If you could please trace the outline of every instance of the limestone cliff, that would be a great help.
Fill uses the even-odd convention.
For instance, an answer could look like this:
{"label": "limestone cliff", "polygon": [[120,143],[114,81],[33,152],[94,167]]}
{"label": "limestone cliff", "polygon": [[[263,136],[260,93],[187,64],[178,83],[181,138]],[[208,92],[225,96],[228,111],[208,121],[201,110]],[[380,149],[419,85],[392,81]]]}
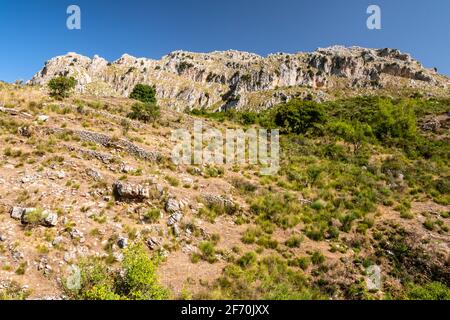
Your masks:
{"label": "limestone cliff", "polygon": [[338,46],[328,48],[319,49],[311,53],[298,53],[294,54],[278,53],[264,57],[251,53],[235,51],[204,53],[196,53],[180,51],[173,52],[159,60],[136,58],[126,54],[116,61],[109,62],[98,56],[90,58],[74,53],[53,58],[30,80],[31,84],[44,85],[52,78],[58,75],[74,76],[78,80],[77,90],[84,93],[102,96],[128,96],[135,85],[141,83],[155,85],[160,103],[179,110],[187,108],[208,108],[215,109],[252,107],[258,109],[268,108],[278,103],[297,97],[314,96],[317,100],[325,99],[329,89],[355,88],[367,88],[378,89],[388,86],[400,86],[410,88],[438,87],[448,91],[449,79],[438,74],[436,69],[426,69],[409,55],[394,49],[369,49],[357,47],[349,48]]}

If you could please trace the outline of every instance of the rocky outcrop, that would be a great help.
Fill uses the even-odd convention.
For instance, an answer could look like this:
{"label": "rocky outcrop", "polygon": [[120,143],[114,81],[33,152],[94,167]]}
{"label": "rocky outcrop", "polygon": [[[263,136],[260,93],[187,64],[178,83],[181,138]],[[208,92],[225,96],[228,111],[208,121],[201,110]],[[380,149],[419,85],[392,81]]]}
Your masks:
{"label": "rocky outcrop", "polygon": [[44,226],[49,227],[56,227],[58,220],[58,215],[48,210],[42,210],[34,208],[12,207],[10,211],[10,215],[12,219],[20,220],[24,224],[35,224]]}
{"label": "rocky outcrop", "polygon": [[264,93],[264,100],[257,103],[257,107],[266,108],[278,103],[297,97],[299,93],[294,94],[287,92],[290,87],[312,88],[317,90],[336,87],[383,87],[389,80],[406,79],[407,86],[434,85],[448,87],[449,79],[438,75],[435,69],[426,69],[409,55],[394,49],[369,49],[357,47],[348,48],[336,46],[317,50],[311,53],[297,53],[293,54],[279,53],[263,57],[251,53],[235,51],[204,53],[197,53],[178,51],[171,53],[159,60],[136,58],[126,54],[116,61],[110,63],[96,55],[93,59],[74,53],[53,58],[30,80],[31,84],[44,85],[52,78],[59,75],[73,76],[78,80],[77,90],[86,94],[128,96],[135,85],[141,83],[155,85],[158,99],[162,103],[177,109],[206,107],[211,108],[241,108],[249,104],[254,103],[252,93]]}
{"label": "rocky outcrop", "polygon": [[142,201],[151,199],[151,194],[150,187],[138,184],[124,183],[118,181],[113,184],[113,193],[117,200],[130,201]]}
{"label": "rocky outcrop", "polygon": [[[115,138],[104,134],[90,131],[86,131],[72,130],[57,128],[45,128],[46,134],[68,134],[76,136],[82,141],[91,142],[102,146],[106,148],[114,148],[119,150],[123,150],[128,153],[138,158],[149,161],[158,161],[161,159],[161,155],[156,152],[151,152],[144,149],[134,144],[126,139]],[[92,155],[96,157],[99,155]]]}
{"label": "rocky outcrop", "polygon": [[237,205],[233,200],[226,196],[217,195],[211,194],[203,194],[202,197],[203,202],[209,207],[221,208],[222,209],[229,214],[233,214],[234,213],[238,210],[238,206]]}

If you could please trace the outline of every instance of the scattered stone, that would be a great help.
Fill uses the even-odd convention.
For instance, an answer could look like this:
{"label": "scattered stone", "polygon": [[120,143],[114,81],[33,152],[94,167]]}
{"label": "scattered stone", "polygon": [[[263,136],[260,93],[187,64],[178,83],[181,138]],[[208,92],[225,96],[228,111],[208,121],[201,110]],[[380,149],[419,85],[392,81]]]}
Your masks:
{"label": "scattered stone", "polygon": [[125,173],[131,173],[135,171],[135,170],[132,166],[125,164],[127,163],[122,163],[119,168],[120,172]]}
{"label": "scattered stone", "polygon": [[186,244],[186,245],[182,247],[182,252],[186,254],[190,254],[198,251],[198,249],[197,248],[192,246],[193,245]]}
{"label": "scattered stone", "polygon": [[64,171],[60,171],[56,173],[56,177],[59,179],[64,179],[66,177],[66,173]]}
{"label": "scattered stone", "polygon": [[49,275],[51,273],[52,269],[50,265],[49,266],[48,261],[46,257],[42,257],[39,262],[37,268],[38,271],[43,271],[44,273],[44,275]]}
{"label": "scattered stone", "polygon": [[29,127],[19,127],[18,130],[19,135],[24,136],[22,137],[26,137],[28,138],[32,136],[32,133]]}
{"label": "scattered stone", "polygon": [[45,115],[42,115],[38,116],[37,120],[40,122],[47,122],[49,120],[49,116]]}
{"label": "scattered stone", "polygon": [[439,120],[440,119],[434,118],[430,120],[421,125],[422,130],[429,131],[437,132],[441,127],[441,124]]}
{"label": "scattered stone", "polygon": [[122,249],[126,248],[128,245],[128,239],[124,237],[119,237],[117,243],[118,247]]}
{"label": "scattered stone", "polygon": [[19,261],[23,259],[24,259],[24,254],[20,251],[16,249],[13,249],[11,253],[13,258],[15,261]]}
{"label": "scattered stone", "polygon": [[72,229],[69,233],[72,239],[80,239],[78,240],[84,239],[84,235],[80,230],[73,228],[75,229]]}
{"label": "scattered stone", "polygon": [[34,177],[30,175],[26,175],[22,177],[20,181],[25,184],[29,183],[34,181]]}
{"label": "scattered stone", "polygon": [[95,181],[101,181],[103,178],[102,174],[97,171],[90,168],[86,168],[85,173]]}
{"label": "scattered stone", "polygon": [[182,182],[183,186],[187,186],[191,187],[193,185],[194,181],[192,178],[187,177],[183,179]]}
{"label": "scattered stone", "polygon": [[184,215],[180,212],[175,212],[168,218],[167,225],[169,226],[173,226],[182,220],[183,216]]}
{"label": "scattered stone", "polygon": [[68,251],[64,253],[63,259],[66,263],[70,263],[74,261],[75,259],[76,261],[77,256],[75,251]]}
{"label": "scattered stone", "polygon": [[174,223],[173,226],[173,230],[175,237],[179,237],[181,235],[181,231],[179,226],[178,223]]}
{"label": "scattered stone", "polygon": [[18,220],[21,220],[24,213],[26,209],[19,207],[13,207],[11,210],[10,214],[11,218]]}
{"label": "scattered stone", "polygon": [[153,237],[148,239],[147,239],[146,243],[148,247],[152,250],[156,250],[161,246],[161,242],[160,239]]}
{"label": "scattered stone", "polygon": [[118,262],[122,262],[124,258],[124,256],[122,252],[113,252],[113,254],[112,254],[114,258],[114,260]]}
{"label": "scattered stone", "polygon": [[43,213],[44,219],[44,223],[45,225],[50,227],[54,227],[57,225],[58,219],[58,215],[55,213],[45,210]]}
{"label": "scattered stone", "polygon": [[165,208],[166,212],[171,213],[177,213],[181,211],[180,203],[175,199],[173,198],[169,198],[166,203]]}
{"label": "scattered stone", "polygon": [[52,245],[55,246],[57,246],[62,243],[63,239],[63,237],[62,236],[58,236],[52,241]]}

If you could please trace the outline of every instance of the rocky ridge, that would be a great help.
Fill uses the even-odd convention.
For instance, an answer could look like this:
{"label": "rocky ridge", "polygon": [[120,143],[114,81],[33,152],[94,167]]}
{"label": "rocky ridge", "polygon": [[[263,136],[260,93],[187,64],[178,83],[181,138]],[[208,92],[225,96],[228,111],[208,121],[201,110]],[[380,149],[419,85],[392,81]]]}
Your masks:
{"label": "rocky ridge", "polygon": [[296,97],[303,98],[312,97],[317,100],[327,99],[327,89],[360,88],[378,89],[388,86],[398,85],[411,88],[449,88],[449,78],[438,74],[437,69],[427,69],[409,55],[394,49],[373,49],[336,46],[317,50],[311,53],[297,53],[293,54],[279,53],[263,57],[256,54],[231,50],[208,53],[197,53],[181,51],[175,51],[158,60],[138,58],[125,54],[118,60],[110,62],[96,55],[92,59],[72,52],[52,59],[28,82],[35,85],[44,85],[52,78],[59,75],[73,76],[78,80],[77,91],[81,93],[99,96],[128,96],[135,85],[139,83],[155,85],[158,99],[161,104],[179,110],[198,108],[221,109],[234,108],[241,109],[250,106],[257,109],[264,109]]}

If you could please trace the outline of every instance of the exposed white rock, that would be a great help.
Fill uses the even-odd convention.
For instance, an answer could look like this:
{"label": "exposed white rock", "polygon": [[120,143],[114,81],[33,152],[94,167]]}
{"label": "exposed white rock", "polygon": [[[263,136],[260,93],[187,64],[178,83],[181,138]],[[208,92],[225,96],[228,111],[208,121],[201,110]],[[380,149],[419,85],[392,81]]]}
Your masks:
{"label": "exposed white rock", "polygon": [[[52,78],[59,75],[72,75],[78,80],[77,91],[98,95],[128,96],[135,85],[139,83],[144,83],[156,86],[157,99],[176,109],[218,106],[223,109],[232,107],[240,108],[253,103],[257,103],[256,107],[267,108],[279,103],[296,97],[296,94],[288,93],[283,89],[295,86],[316,89],[336,87],[340,85],[339,79],[351,87],[381,87],[390,76],[409,80],[409,85],[427,84],[448,86],[448,79],[438,75],[435,70],[425,68],[410,56],[395,49],[366,49],[368,48],[335,46],[328,48],[321,48],[311,53],[280,53],[262,57],[255,54],[230,50],[207,53],[196,53],[181,51],[175,51],[158,60],[138,58],[125,54],[119,59],[111,63],[97,56],[92,59],[73,53],[53,58],[30,80],[31,84],[44,85]],[[253,102],[251,94],[256,92],[263,93],[265,98],[258,102]]]}

